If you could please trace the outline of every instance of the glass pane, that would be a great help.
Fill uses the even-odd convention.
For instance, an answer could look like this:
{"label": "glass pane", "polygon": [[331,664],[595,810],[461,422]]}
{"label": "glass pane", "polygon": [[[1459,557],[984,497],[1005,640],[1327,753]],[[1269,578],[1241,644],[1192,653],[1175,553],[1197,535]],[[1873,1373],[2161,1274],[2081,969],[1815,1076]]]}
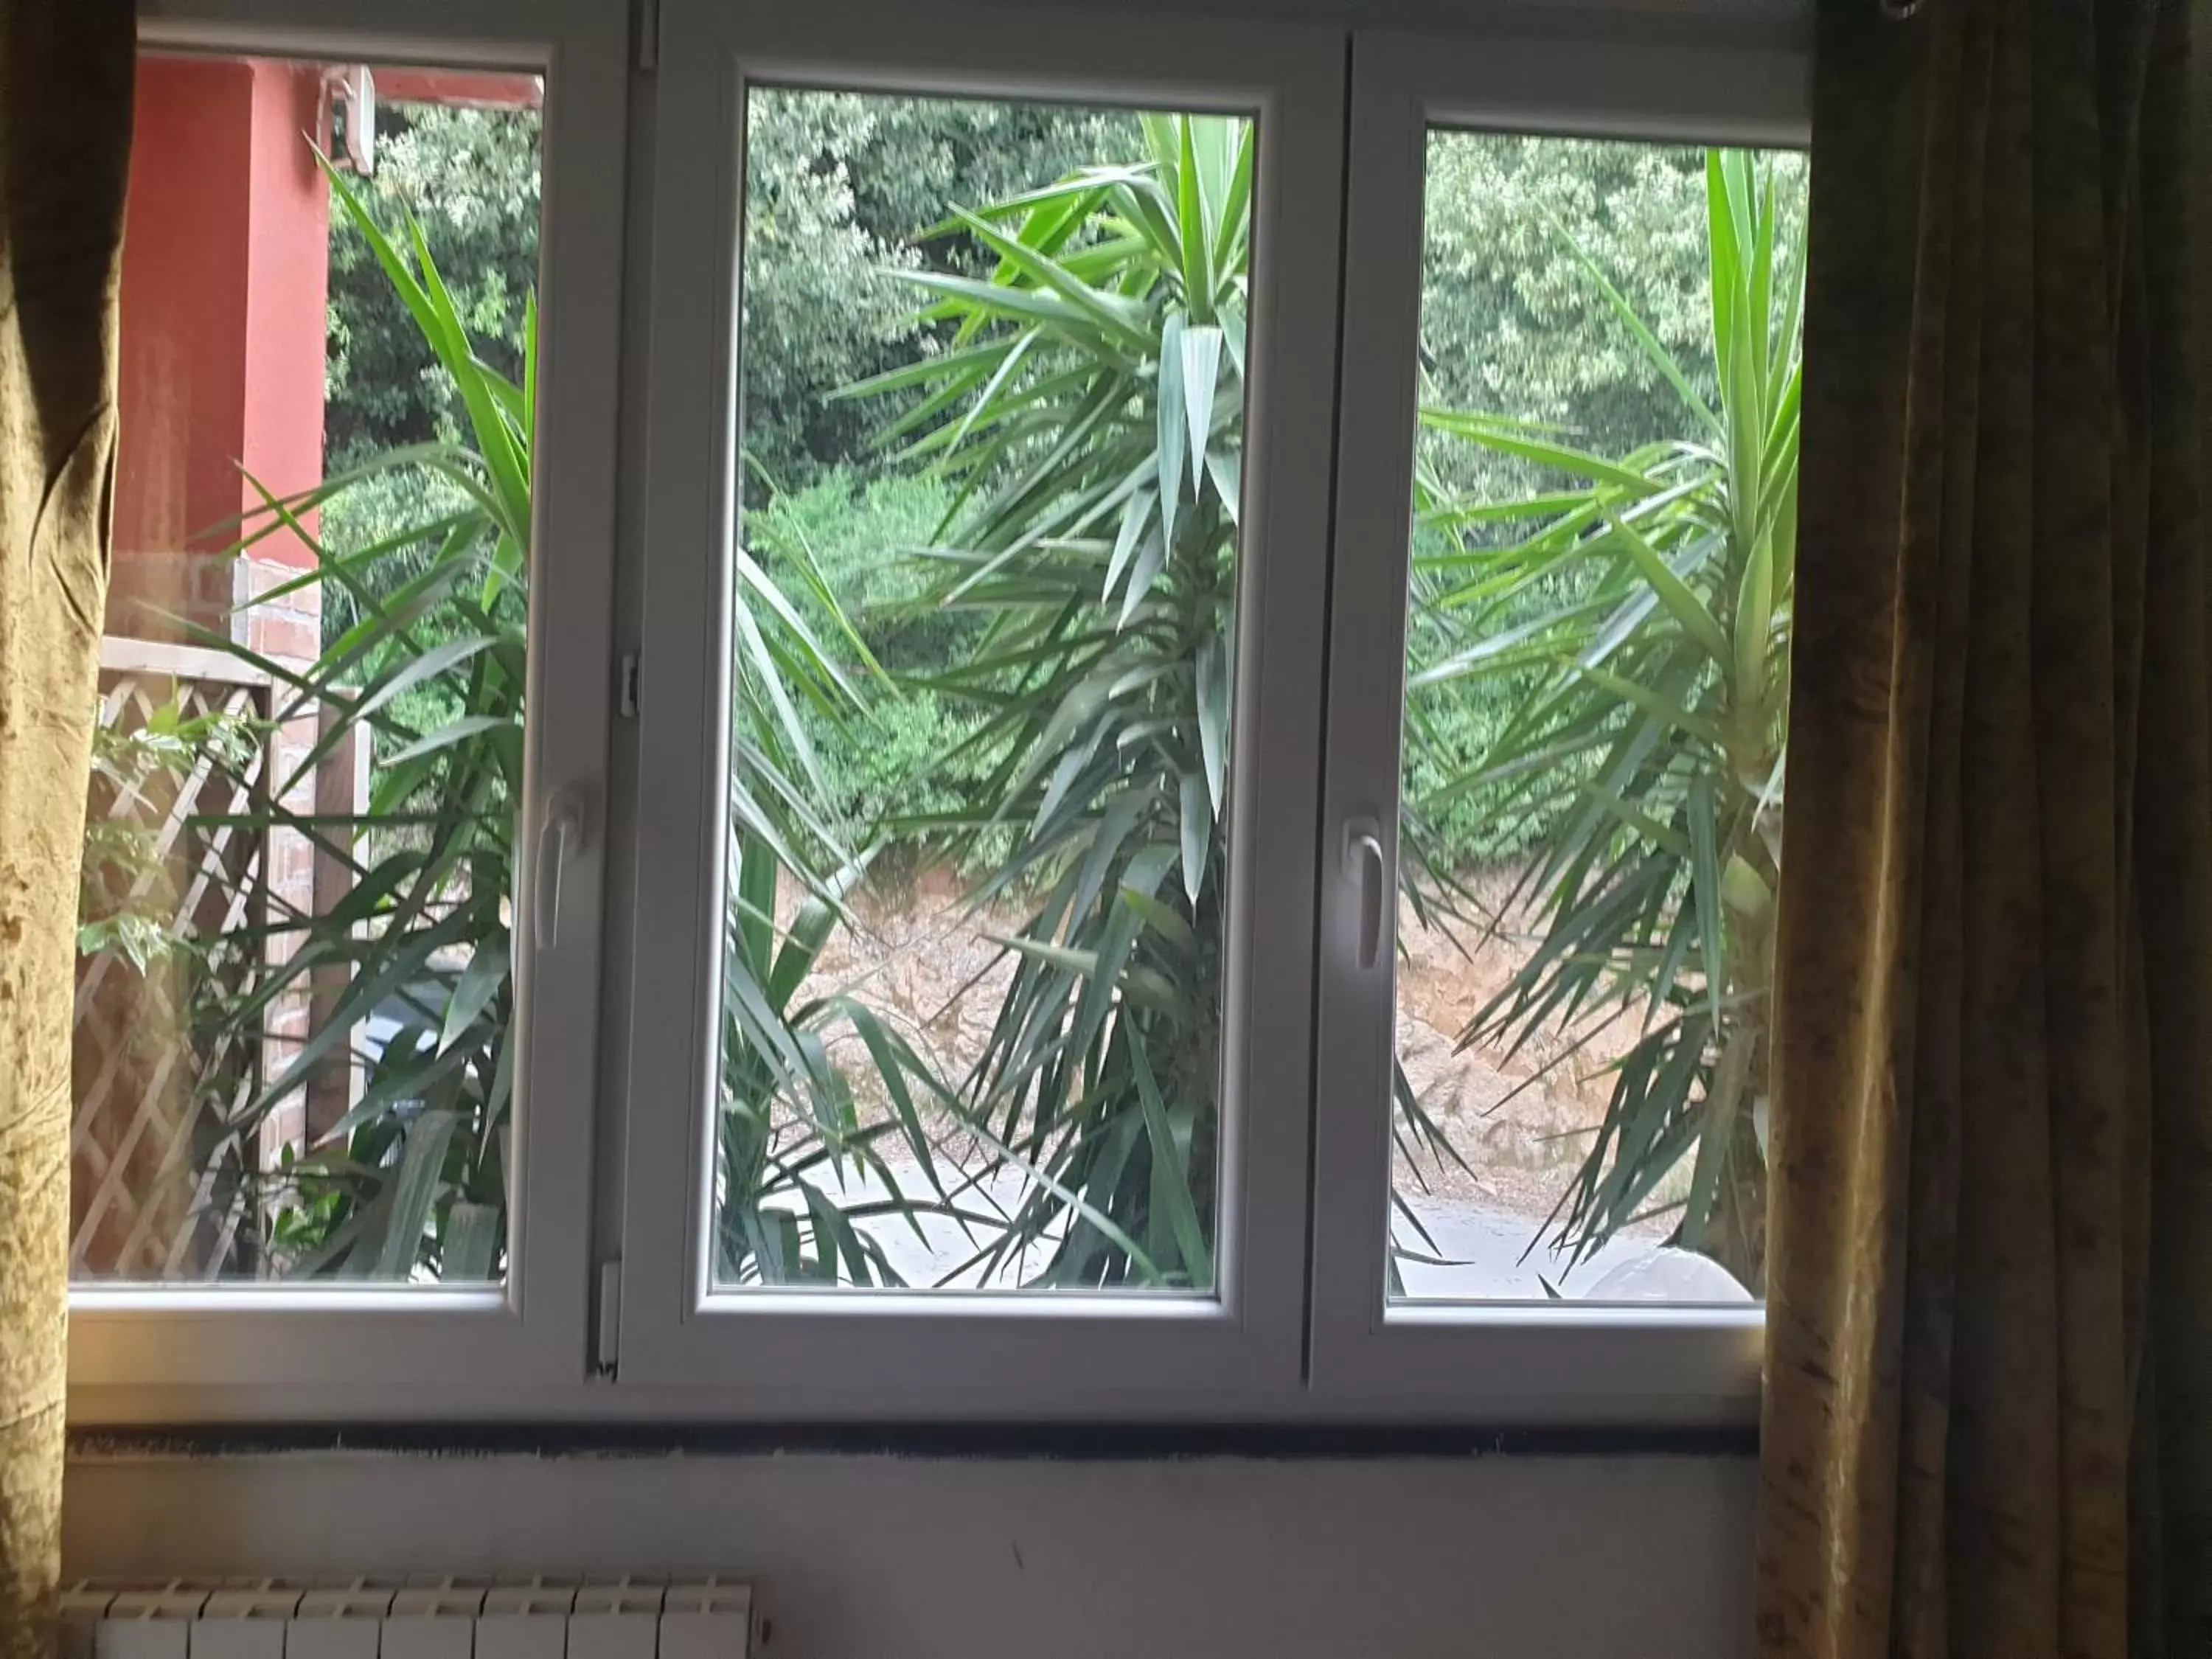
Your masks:
{"label": "glass pane", "polygon": [[542,86],[534,76],[153,54],[140,61],[121,301],[121,414],[115,540],[82,899],[75,1055],[72,1273],[84,1279],[485,1281],[505,1274],[514,1033],[509,902],[521,776]]}
{"label": "glass pane", "polygon": [[1801,156],[1439,131],[1430,138],[1403,793],[1393,1292],[1414,1298],[1741,1301],[1762,1285],[1766,1035],[1791,634],[1798,350],[1806,169]]}
{"label": "glass pane", "polygon": [[1213,1286],[1227,781],[1253,132],[1237,118],[757,88],[750,95],[743,292],[743,537],[735,561],[730,819],[713,1260],[721,1285],[1203,1292]]}

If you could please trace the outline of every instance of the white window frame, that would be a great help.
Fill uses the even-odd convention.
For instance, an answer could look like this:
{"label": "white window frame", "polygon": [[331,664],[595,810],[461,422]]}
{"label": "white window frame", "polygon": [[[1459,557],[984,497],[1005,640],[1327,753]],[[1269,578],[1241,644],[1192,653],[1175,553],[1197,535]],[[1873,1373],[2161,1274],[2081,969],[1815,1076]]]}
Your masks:
{"label": "white window frame", "polygon": [[[512,69],[545,75],[540,289],[542,342],[530,627],[529,730],[518,914],[518,1018],[523,1032],[516,1078],[509,1275],[499,1287],[72,1286],[69,1360],[70,1415],[76,1421],[491,1413],[514,1410],[518,1393],[581,1382],[586,1365],[593,1099],[599,1000],[614,523],[623,200],[629,33],[625,8],[602,0],[144,0],[139,27],[141,50]],[[554,949],[534,949],[523,926],[544,805],[564,790],[584,803],[586,836],[561,871],[561,932]]]}
{"label": "white window frame", "polygon": [[[1687,44],[1647,20],[1618,19],[1601,34],[1586,15],[1540,33],[1446,36],[1377,33],[1356,36],[1352,110],[1324,822],[1338,848],[1355,822],[1372,821],[1384,848],[1383,892],[1395,894],[1426,149],[1432,127],[1689,143],[1802,146],[1809,131],[1809,16],[1734,25],[1718,44]],[[1386,1294],[1395,961],[1389,948],[1364,971],[1357,959],[1361,890],[1355,872],[1333,860],[1322,872],[1311,1387],[1323,1407],[1400,1418],[1443,1416],[1495,1422],[1722,1423],[1752,1420],[1757,1410],[1764,1313],[1758,1307],[1644,1309],[1562,1303],[1389,1304]]]}
{"label": "white window frame", "polygon": [[[1741,1423],[1756,1409],[1759,1311],[1385,1304],[1392,973],[1357,968],[1358,891],[1338,863],[1347,822],[1373,817],[1394,871],[1402,683],[1403,632],[1425,138],[1429,126],[1790,145],[1806,137],[1809,15],[1510,12],[1454,33],[1412,34],[1111,7],[662,0],[653,125],[628,118],[633,17],[623,0],[142,0],[146,47],[538,70],[547,75],[541,392],[523,892],[547,801],[572,788],[589,802],[590,840],[562,873],[561,945],[522,962],[514,1272],[503,1288],[73,1288],[70,1376],[73,1422],[605,1418]],[[1237,678],[1218,1299],[842,1292],[708,1295],[704,1223],[726,707],[727,602],[720,551],[736,370],[732,315],[743,173],[737,87],[762,82],[1258,112],[1261,128]],[[632,832],[612,852],[635,874],[610,882],[605,833],[616,621],[641,607],[641,696]],[[617,483],[645,526],[617,568]],[[625,177],[652,210],[649,240],[624,228]],[[620,1097],[595,1102],[603,1033]],[[614,1383],[591,1378],[594,1358],[617,1361]]]}
{"label": "white window frame", "polygon": [[[696,1410],[734,1415],[909,1417],[1254,1410],[1301,1390],[1310,1066],[1308,1044],[1267,1041],[1265,1031],[1310,1015],[1314,845],[1322,713],[1313,665],[1322,647],[1342,131],[1341,32],[1136,15],[1103,28],[1095,12],[938,6],[738,7],[712,0],[661,0],[652,315],[656,349],[648,416],[650,465],[629,1123],[619,1353],[620,1382],[695,1390]],[[1250,112],[1260,117],[1236,713],[1218,1297],[784,1291],[711,1294],[706,1242],[715,1004],[720,980],[720,829],[727,764],[728,600],[720,552],[730,519],[744,85],[751,83]]]}

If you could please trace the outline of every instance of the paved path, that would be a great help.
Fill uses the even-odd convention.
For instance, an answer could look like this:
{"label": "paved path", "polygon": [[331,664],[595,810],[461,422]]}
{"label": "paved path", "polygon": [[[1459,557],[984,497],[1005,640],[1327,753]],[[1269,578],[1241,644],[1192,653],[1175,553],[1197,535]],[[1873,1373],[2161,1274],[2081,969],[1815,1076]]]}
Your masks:
{"label": "paved path", "polygon": [[[1577,1267],[1543,1245],[1529,1249],[1541,1225],[1537,1219],[1475,1200],[1419,1194],[1408,1201],[1441,1255],[1456,1265],[1443,1267],[1401,1261],[1401,1271],[1407,1296],[1418,1299],[1546,1300],[1545,1279],[1565,1297],[1583,1295],[1609,1270],[1649,1257],[1658,1246],[1650,1240],[1615,1238]],[[1401,1247],[1421,1248],[1420,1242],[1400,1220]]]}
{"label": "paved path", "polygon": [[[1401,1264],[1406,1289],[1416,1299],[1546,1301],[1545,1279],[1567,1298],[1586,1295],[1607,1273],[1655,1258],[1660,1247],[1647,1239],[1615,1239],[1577,1267],[1543,1248],[1528,1250],[1540,1223],[1527,1216],[1478,1200],[1423,1194],[1411,1201],[1441,1256],[1454,1265]],[[974,1243],[951,1218],[926,1214],[914,1218],[872,1218],[862,1224],[908,1285],[933,1285],[963,1268],[990,1231],[978,1226]],[[1004,1170],[960,1197],[962,1207],[975,1211],[1009,1210],[1019,1201],[1023,1181],[1015,1171]],[[850,1170],[844,1188],[829,1188],[847,1206],[883,1200],[890,1194],[882,1179]],[[928,1185],[916,1165],[893,1163],[892,1177],[909,1200],[928,1193]],[[967,1272],[954,1281],[960,1288],[981,1288],[975,1273]],[[1001,1276],[995,1287],[1003,1288],[1024,1276],[1019,1271]],[[1033,1273],[1043,1265],[1040,1255],[1026,1269]],[[1409,1234],[1401,1234],[1401,1243],[1418,1244]]]}

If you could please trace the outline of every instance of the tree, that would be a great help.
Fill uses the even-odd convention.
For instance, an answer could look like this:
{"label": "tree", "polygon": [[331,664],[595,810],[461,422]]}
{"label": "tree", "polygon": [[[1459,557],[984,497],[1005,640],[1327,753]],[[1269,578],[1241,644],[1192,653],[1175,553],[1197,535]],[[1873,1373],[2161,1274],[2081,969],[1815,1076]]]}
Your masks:
{"label": "tree", "polygon": [[1005,945],[1016,965],[984,1053],[962,1085],[966,1127],[994,1156],[1029,1176],[1010,1223],[977,1253],[988,1275],[1045,1256],[1030,1282],[1073,1287],[1140,1282],[1206,1287],[1212,1283],[1229,710],[1253,144],[1249,124],[1221,117],[1144,117],[1146,162],[1082,167],[1061,180],[946,219],[993,255],[985,275],[901,270],[931,300],[918,319],[950,335],[945,349],[848,389],[850,397],[919,396],[879,435],[956,485],[956,501],[934,537],[935,602],[981,617],[985,630],[966,659],[914,683],[975,708],[981,723],[965,747],[992,765],[976,811],[902,820],[895,828],[954,836],[992,864],[976,897],[1023,896],[1030,915]]}
{"label": "tree", "polygon": [[[536,289],[539,253],[541,115],[531,108],[484,109],[396,102],[379,106],[375,172],[349,187],[383,222],[414,223],[441,273],[447,273],[454,308],[483,360],[510,380],[520,377],[524,298]],[[333,215],[330,246],[325,452],[327,472],[337,473],[401,446],[457,439],[466,430],[467,414],[453,377],[423,337],[354,218],[343,211]]]}
{"label": "tree", "polygon": [[[429,550],[404,538],[407,528],[467,507],[466,491],[434,469],[374,467],[376,458],[413,446],[466,442],[471,418],[454,375],[426,339],[352,214],[331,215],[325,422],[325,474],[332,477],[366,467],[362,477],[324,503],[319,527],[325,544],[342,554],[388,544],[386,553],[359,566],[355,578],[366,592],[383,595],[423,568]],[[447,284],[455,312],[483,365],[510,382],[520,379],[526,297],[536,289],[539,255],[541,116],[534,108],[483,109],[393,102],[379,107],[376,170],[349,183],[349,191],[385,223],[411,223]],[[333,583],[323,591],[324,640],[335,641],[362,616],[349,587]]]}
{"label": "tree", "polygon": [[[1430,137],[1425,188],[1422,343],[1431,401],[1449,408],[1495,410],[1556,426],[1592,453],[1614,455],[1679,434],[1682,405],[1666,376],[1617,322],[1605,297],[1590,283],[1577,249],[1595,263],[1706,399],[1713,398],[1705,217],[1705,152],[1696,148],[1517,135],[1438,132]],[[1524,463],[1433,437],[1424,453],[1463,493],[1528,488],[1537,477]],[[1802,240],[1804,162],[1798,157],[1771,156],[1784,243]]]}
{"label": "tree", "polygon": [[840,465],[864,482],[877,468],[865,413],[830,396],[839,387],[893,368],[936,344],[942,331],[916,318],[895,273],[907,268],[977,274],[988,257],[966,235],[930,235],[949,202],[992,201],[1083,164],[1135,159],[1141,147],[1131,118],[1105,112],[967,100],[890,99],[854,94],[759,88],[749,94],[744,301],[744,447],[757,467],[753,487],[803,488]]}
{"label": "tree", "polygon": [[[1461,1036],[1514,1043],[1563,1022],[1587,1042],[1591,1026],[1627,1024],[1637,1035],[1618,1062],[1604,1121],[1557,1212],[1563,1240],[1580,1258],[1650,1208],[1678,1212],[1677,1242],[1713,1255],[1755,1291],[1761,1282],[1765,1175],[1760,1133],[1778,871],[1795,547],[1802,264],[1788,237],[1777,171],[1736,152],[1706,159],[1710,364],[1679,362],[1580,243],[1565,244],[1618,328],[1680,400],[1691,435],[1644,443],[1607,460],[1528,422],[1432,407],[1423,412],[1427,430],[1498,459],[1537,467],[1554,487],[1522,496],[1459,494],[1427,470],[1416,492],[1419,518],[1446,544],[1416,555],[1416,595],[1430,642],[1408,678],[1414,708],[1458,686],[1505,686],[1509,715],[1475,764],[1406,805],[1412,838],[1452,795],[1481,791],[1494,811],[1530,814],[1547,832],[1492,929],[1527,900],[1540,918],[1534,952]],[[1686,1158],[1692,1169],[1679,1194],[1661,1186]]]}

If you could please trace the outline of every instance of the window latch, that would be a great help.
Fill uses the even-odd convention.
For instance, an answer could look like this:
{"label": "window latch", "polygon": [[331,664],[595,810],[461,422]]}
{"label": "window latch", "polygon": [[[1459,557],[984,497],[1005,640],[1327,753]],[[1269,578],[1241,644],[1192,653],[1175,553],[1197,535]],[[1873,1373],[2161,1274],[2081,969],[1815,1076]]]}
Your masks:
{"label": "window latch", "polygon": [[592,1376],[608,1380],[615,1379],[617,1369],[621,1282],[621,1259],[613,1258],[600,1263],[594,1319],[593,1344],[590,1370]]}
{"label": "window latch", "polygon": [[1376,820],[1361,817],[1346,824],[1345,835],[1345,865],[1346,876],[1358,884],[1360,891],[1359,929],[1357,951],[1357,966],[1361,972],[1371,971],[1379,961],[1385,911],[1387,866]]}

